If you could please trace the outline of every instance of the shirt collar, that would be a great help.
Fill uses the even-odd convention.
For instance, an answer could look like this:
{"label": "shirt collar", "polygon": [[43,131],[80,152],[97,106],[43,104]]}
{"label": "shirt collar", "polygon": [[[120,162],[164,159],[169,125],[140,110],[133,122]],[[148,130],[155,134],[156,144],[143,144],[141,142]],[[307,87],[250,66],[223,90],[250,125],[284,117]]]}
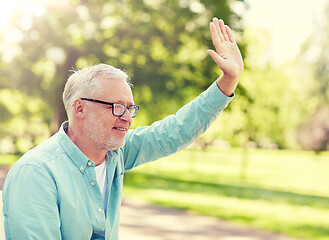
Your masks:
{"label": "shirt collar", "polygon": [[68,136],[66,133],[67,130],[70,122],[66,121],[61,126],[58,132],[60,141],[59,142],[61,146],[64,150],[66,154],[80,171],[82,173],[84,173],[85,169],[86,169],[87,165],[93,165],[94,167],[94,162],[93,162],[84,155],[81,151],[72,141]]}

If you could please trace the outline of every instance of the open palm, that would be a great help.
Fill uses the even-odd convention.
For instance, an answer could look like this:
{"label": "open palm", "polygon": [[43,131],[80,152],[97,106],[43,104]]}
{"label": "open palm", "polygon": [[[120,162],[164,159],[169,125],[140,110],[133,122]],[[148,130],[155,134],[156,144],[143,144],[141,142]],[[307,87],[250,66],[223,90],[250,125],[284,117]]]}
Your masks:
{"label": "open palm", "polygon": [[232,81],[237,81],[244,69],[242,57],[239,49],[235,41],[231,30],[228,26],[224,24],[223,20],[214,18],[210,25],[210,30],[213,43],[216,51],[210,50],[207,51],[208,53],[216,63],[221,70],[222,70],[223,74],[232,79]]}

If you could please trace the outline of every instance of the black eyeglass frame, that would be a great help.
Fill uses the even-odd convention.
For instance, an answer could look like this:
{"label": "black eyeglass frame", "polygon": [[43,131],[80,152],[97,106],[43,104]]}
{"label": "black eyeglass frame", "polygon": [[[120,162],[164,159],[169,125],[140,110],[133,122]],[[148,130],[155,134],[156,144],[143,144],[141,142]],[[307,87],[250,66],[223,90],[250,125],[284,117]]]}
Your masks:
{"label": "black eyeglass frame", "polygon": [[[137,114],[140,108],[140,106],[136,105],[125,106],[124,104],[118,103],[113,103],[100,100],[88,98],[81,98],[79,99],[84,100],[97,103],[108,105],[112,106],[112,113],[114,116],[121,117],[126,111],[127,108],[130,111],[131,108],[133,107],[135,110],[134,114],[132,114],[132,118],[136,117]],[[121,113],[123,114],[115,114],[114,111],[114,104],[118,104],[124,106],[125,108],[125,110]]]}

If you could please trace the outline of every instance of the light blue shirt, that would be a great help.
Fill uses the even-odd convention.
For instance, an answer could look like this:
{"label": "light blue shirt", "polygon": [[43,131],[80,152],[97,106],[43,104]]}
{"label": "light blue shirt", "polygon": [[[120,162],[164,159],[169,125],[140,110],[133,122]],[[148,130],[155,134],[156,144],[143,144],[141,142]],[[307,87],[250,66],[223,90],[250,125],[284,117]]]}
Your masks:
{"label": "light blue shirt", "polygon": [[58,132],[49,139],[28,152],[18,160],[8,173],[3,190],[3,210],[5,218],[5,232],[7,240],[27,240],[31,239],[50,240],[73,240],[104,239],[94,232],[105,232],[105,239],[114,240],[118,239],[120,211],[122,197],[123,179],[124,173],[137,166],[177,152],[188,145],[204,132],[233,98],[225,96],[214,83],[204,92],[194,100],[180,109],[175,115],[171,115],[146,127],[139,127],[134,130],[128,130],[125,146],[116,150],[109,152],[106,157],[107,165],[107,180],[106,207],[105,212],[102,196],[97,183],[94,163],[85,156],[66,134],[64,129],[68,127],[68,122],[64,123]]}

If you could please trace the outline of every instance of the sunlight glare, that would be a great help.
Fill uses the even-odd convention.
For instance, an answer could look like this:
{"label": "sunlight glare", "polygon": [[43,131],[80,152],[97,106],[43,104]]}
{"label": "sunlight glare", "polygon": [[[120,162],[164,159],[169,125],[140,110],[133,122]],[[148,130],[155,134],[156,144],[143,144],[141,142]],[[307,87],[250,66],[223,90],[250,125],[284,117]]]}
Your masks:
{"label": "sunlight glare", "polygon": [[288,1],[284,0],[271,1],[255,0],[246,0],[250,7],[244,17],[245,27],[255,27],[266,30],[271,34],[271,39],[269,49],[267,55],[271,56],[271,61],[280,65],[287,61],[292,60],[297,56],[300,51],[300,47],[307,39],[311,34],[315,34],[314,24],[318,23],[321,19],[321,17],[324,13],[323,10],[327,0],[313,0],[311,3],[307,1],[292,0]]}
{"label": "sunlight glare", "polygon": [[[0,2],[0,30],[4,31],[11,27],[11,23],[14,19],[15,18],[15,14],[19,14],[23,16],[24,18],[28,19],[32,17],[33,16],[41,16],[46,13],[45,5],[50,3],[50,2],[55,0],[9,0],[5,1]],[[22,26],[28,27],[28,23],[24,23],[26,24]]]}

